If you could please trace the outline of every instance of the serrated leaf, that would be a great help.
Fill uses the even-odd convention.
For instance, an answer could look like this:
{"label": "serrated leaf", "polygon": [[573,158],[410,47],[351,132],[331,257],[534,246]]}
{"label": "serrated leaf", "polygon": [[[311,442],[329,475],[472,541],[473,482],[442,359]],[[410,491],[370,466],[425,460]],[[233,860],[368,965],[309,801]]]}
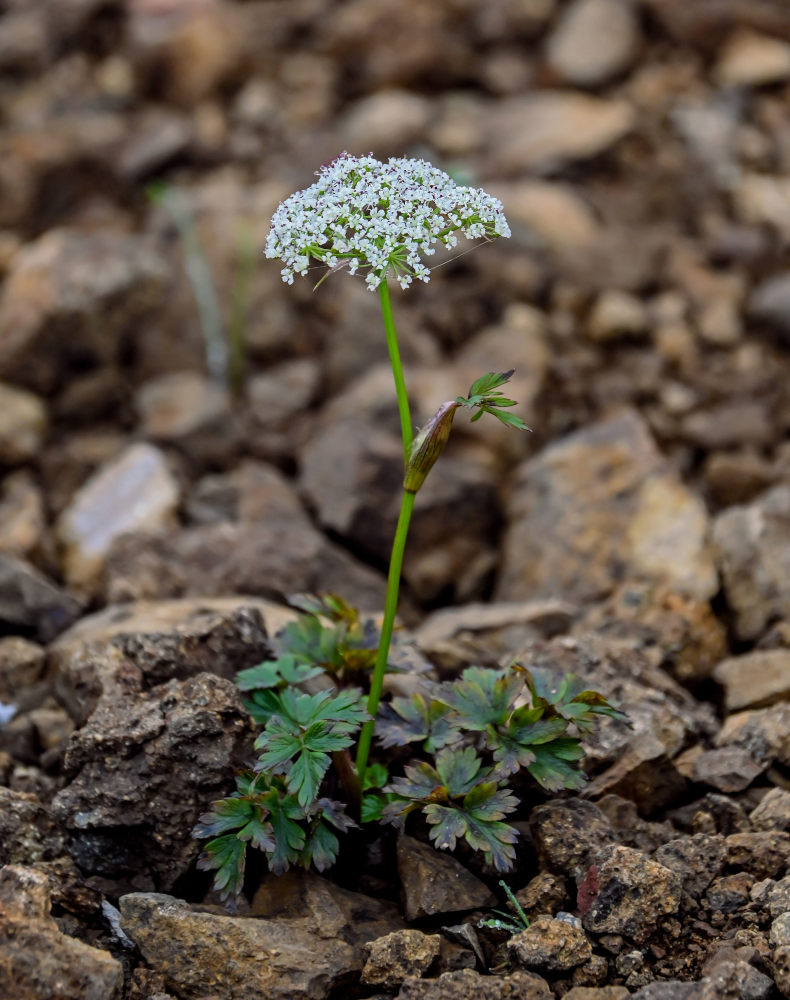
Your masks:
{"label": "serrated leaf", "polygon": [[329,766],[330,758],[326,753],[314,752],[304,747],[293,762],[287,776],[287,785],[289,792],[296,795],[300,805],[305,808],[316,798],[320,784]]}
{"label": "serrated leaf", "polygon": [[282,874],[293,864],[298,863],[305,844],[306,837],[304,829],[295,821],[302,818],[304,814],[293,796],[288,796],[270,803],[271,807],[271,822],[275,843],[272,850],[265,852],[270,868],[274,874]]}
{"label": "serrated leaf", "polygon": [[450,707],[443,702],[416,692],[410,697],[398,697],[393,699],[390,705],[382,705],[376,724],[375,734],[378,741],[383,748],[402,746],[414,741],[423,741],[423,749],[431,753],[458,739],[457,731],[449,719]]}
{"label": "serrated leaf", "polygon": [[430,800],[438,792],[443,790],[443,781],[435,769],[425,762],[417,762],[404,766],[404,776],[396,778],[385,787],[384,791],[406,799],[423,800]]}
{"label": "serrated leaf", "polygon": [[357,823],[345,813],[345,805],[341,802],[327,798],[321,798],[316,801],[308,813],[310,817],[319,816],[330,823],[337,829],[344,832],[357,827]]}
{"label": "serrated leaf", "polygon": [[280,708],[280,702],[277,693],[274,689],[255,690],[250,698],[243,699],[243,704],[257,725],[265,726],[268,721]]}
{"label": "serrated leaf", "polygon": [[236,830],[245,825],[254,815],[253,805],[249,799],[236,796],[232,796],[225,799],[214,802],[210,811],[201,815],[193,830],[193,836],[199,839],[216,836],[230,830]]}
{"label": "serrated leaf", "polygon": [[362,791],[381,788],[386,784],[389,779],[388,769],[382,764],[377,762],[371,764],[366,767],[362,785]]}
{"label": "serrated leaf", "polygon": [[516,855],[513,845],[517,842],[517,831],[507,824],[498,820],[491,821],[454,807],[432,804],[423,809],[430,827],[429,836],[438,848],[453,850],[459,838],[464,838],[472,849],[481,851],[489,862],[499,871],[507,871],[511,869]]}
{"label": "serrated leaf", "polygon": [[514,369],[504,372],[489,372],[477,379],[470,388],[468,394],[470,398],[476,395],[484,395],[496,389],[500,386],[508,382],[516,370]]}
{"label": "serrated leaf", "polygon": [[339,842],[337,836],[324,823],[319,822],[311,832],[306,841],[302,854],[301,862],[305,868],[312,863],[319,872],[324,871],[332,866],[336,861],[339,848]]}
{"label": "serrated leaf", "polygon": [[257,849],[265,852],[274,849],[274,837],[272,828],[270,823],[262,818],[260,810],[256,808],[255,813],[248,823],[237,832],[237,838],[242,841],[247,841]]}
{"label": "serrated leaf", "polygon": [[298,685],[322,673],[322,668],[311,664],[297,661],[294,656],[287,654],[278,659],[266,661],[254,667],[243,670],[236,674],[236,684],[242,692],[272,688],[282,685]]}
{"label": "serrated leaf", "polygon": [[563,789],[576,790],[583,788],[586,781],[584,773],[575,765],[584,756],[579,740],[572,737],[566,737],[532,748],[536,759],[527,768],[528,772],[547,791],[558,791]]}
{"label": "serrated leaf", "polygon": [[443,685],[437,698],[458,712],[463,728],[475,731],[485,731],[488,726],[505,725],[514,703],[524,686],[523,678],[512,672],[508,673],[492,669],[472,667],[465,670],[460,680]]}
{"label": "serrated leaf", "polygon": [[467,746],[460,750],[446,748],[439,752],[436,758],[436,771],[452,798],[466,794],[482,777],[481,771],[482,763],[473,747]]}
{"label": "serrated leaf", "polygon": [[228,834],[208,841],[196,865],[200,870],[215,871],[214,888],[219,891],[223,900],[240,894],[244,879],[246,851],[247,844],[237,838],[236,834]]}
{"label": "serrated leaf", "polygon": [[[531,430],[522,419],[516,415],[485,406],[483,409],[507,426],[522,430]],[[484,412],[482,410],[478,412]]]}

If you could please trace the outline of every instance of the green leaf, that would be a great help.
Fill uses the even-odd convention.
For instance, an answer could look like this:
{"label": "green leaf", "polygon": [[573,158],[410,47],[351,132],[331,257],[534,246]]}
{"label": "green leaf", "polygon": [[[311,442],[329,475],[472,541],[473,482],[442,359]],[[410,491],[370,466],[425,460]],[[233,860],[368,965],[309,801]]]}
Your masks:
{"label": "green leaf", "polygon": [[450,707],[443,702],[416,691],[411,697],[395,697],[389,705],[382,705],[376,721],[375,735],[383,748],[402,746],[414,741],[423,741],[423,749],[431,753],[458,739],[458,734],[449,717]]}
{"label": "green leaf", "polygon": [[389,779],[388,771],[385,765],[377,762],[366,766],[362,787],[363,791],[374,789],[383,788]]}
{"label": "green leaf", "polygon": [[330,760],[328,754],[315,752],[305,748],[299,754],[294,761],[287,776],[287,785],[289,792],[296,794],[299,804],[304,808],[316,798],[320,784],[329,766]]}
{"label": "green leaf", "polygon": [[464,671],[460,680],[443,685],[437,697],[459,714],[461,727],[475,731],[485,731],[488,726],[505,725],[513,705],[524,687],[524,679],[514,672],[505,673],[492,669],[472,667]]}
{"label": "green leaf", "polygon": [[312,862],[318,871],[321,872],[331,867],[336,860],[339,848],[339,842],[337,836],[324,823],[319,822],[311,832],[302,851],[301,863],[307,868]]}
{"label": "green leaf", "polygon": [[509,381],[516,369],[512,369],[506,372],[490,372],[477,379],[472,385],[469,390],[468,397],[472,397],[476,395],[484,395],[488,393]]}
{"label": "green leaf", "polygon": [[295,820],[304,818],[304,813],[296,801],[295,797],[289,795],[270,801],[271,813],[271,822],[275,843],[273,848],[266,853],[270,869],[276,874],[282,874],[293,864],[299,863],[306,838],[305,830]]}
{"label": "green leaf", "polygon": [[566,737],[532,748],[536,760],[526,768],[540,786],[549,791],[558,791],[563,789],[578,790],[584,787],[587,778],[577,765],[584,755],[579,740],[572,737]]}
{"label": "green leaf", "polygon": [[460,750],[446,748],[439,752],[436,758],[436,771],[447,789],[450,796],[455,797],[468,793],[481,778],[481,772],[482,762],[473,747],[468,746]]}
{"label": "green leaf", "polygon": [[288,685],[298,685],[322,673],[322,668],[311,664],[297,661],[294,656],[287,654],[278,659],[266,661],[254,667],[243,670],[236,674],[236,683],[241,691],[253,691],[259,689],[265,689]]}
{"label": "green leaf", "polygon": [[255,690],[250,698],[243,700],[244,706],[258,725],[266,725],[267,721],[280,709],[280,701],[276,691],[272,689]]}
{"label": "green leaf", "polygon": [[484,407],[480,412],[481,414],[484,411],[489,413],[507,426],[522,430],[531,430],[522,419],[516,415],[506,412],[500,412],[499,410],[488,407]]}
{"label": "green leaf", "polygon": [[228,834],[208,841],[196,865],[200,870],[215,871],[214,888],[221,893],[223,900],[240,894],[244,878],[246,850],[247,844],[232,834]]}
{"label": "green leaf", "polygon": [[213,803],[211,811],[201,815],[193,831],[193,835],[199,839],[216,836],[230,830],[236,830],[248,823],[252,819],[254,812],[253,803],[247,798],[243,798],[235,795]]}

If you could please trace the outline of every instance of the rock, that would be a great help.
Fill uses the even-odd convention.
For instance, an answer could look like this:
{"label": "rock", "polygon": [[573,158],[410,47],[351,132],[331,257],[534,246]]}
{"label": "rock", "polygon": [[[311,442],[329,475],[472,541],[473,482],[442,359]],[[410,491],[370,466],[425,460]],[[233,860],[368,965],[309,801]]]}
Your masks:
{"label": "rock", "polygon": [[768,707],[778,701],[790,699],[790,649],[774,649],[770,650],[757,650],[724,660],[714,669],[713,676],[725,689],[726,707],[730,712],[746,708]]}
{"label": "rock", "polygon": [[28,470],[22,469],[7,475],[3,480],[0,489],[0,552],[35,561],[50,549],[43,493]]}
{"label": "rock", "polygon": [[790,945],[790,910],[785,910],[774,919],[771,925],[769,933],[769,944],[774,948]]}
{"label": "rock", "polygon": [[770,978],[745,961],[726,961],[717,965],[715,969],[703,979],[697,991],[691,995],[692,1000],[768,1000],[774,993],[773,984]]}
{"label": "rock", "polygon": [[102,700],[110,700],[130,690],[143,690],[172,679],[182,680],[207,671],[232,681],[239,670],[254,666],[270,655],[269,637],[294,618],[294,613],[285,607],[255,598],[209,598],[205,599],[139,603],[111,607],[82,619],[49,648],[49,660],[58,697],[78,724],[84,723]]}
{"label": "rock", "polygon": [[581,927],[568,920],[539,915],[528,928],[512,936],[507,945],[509,954],[514,961],[525,967],[547,971],[567,971],[585,963],[592,957],[592,948]]}
{"label": "rock", "polygon": [[716,749],[703,751],[695,757],[690,776],[695,781],[712,786],[725,793],[743,791],[765,769],[748,751],[741,747],[729,746]]}
{"label": "rock", "polygon": [[775,762],[787,766],[790,762],[790,704],[780,703],[768,709],[748,710],[728,717],[716,737],[716,744],[722,746],[737,746],[745,748],[755,761],[766,767]]}
{"label": "rock", "polygon": [[568,875],[578,880],[589,868],[601,850],[616,843],[615,834],[607,818],[596,805],[583,799],[569,798],[534,807],[530,816],[530,827],[541,866],[559,874]]}
{"label": "rock", "polygon": [[42,678],[45,666],[45,650],[38,644],[17,636],[0,637],[0,700],[9,703],[22,699]]}
{"label": "rock", "polygon": [[516,996],[520,1000],[552,1000],[553,995],[546,981],[536,974],[520,970],[507,976],[481,975],[470,969],[444,973],[436,980],[408,978],[397,995],[396,1000],[510,1000]]}
{"label": "rock", "polygon": [[790,515],[790,486],[777,486],[763,494],[750,504],[730,507],[714,520],[712,536],[725,595],[734,616],[734,627],[737,638],[755,639],[772,619],[790,616],[790,539],[786,528]]}
{"label": "rock", "polygon": [[679,437],[705,451],[730,447],[763,447],[773,437],[773,422],[762,400],[728,400],[720,404],[710,406],[684,416],[680,422]]}
{"label": "rock", "polygon": [[694,982],[668,981],[652,983],[640,989],[632,996],[632,1000],[693,1000],[698,983]]}
{"label": "rock", "polygon": [[398,870],[403,896],[405,916],[409,920],[440,914],[448,914],[490,907],[496,904],[496,898],[482,882],[473,875],[454,858],[410,837],[400,836],[397,849]]}
{"label": "rock", "polygon": [[790,997],[790,946],[786,945],[776,949],[772,955],[774,970],[774,976],[776,985],[782,996],[786,997]]}
{"label": "rock", "polygon": [[355,102],[338,125],[342,139],[338,148],[345,148],[353,154],[364,155],[371,151],[376,157],[402,156],[411,145],[423,137],[429,124],[432,112],[432,104],[426,97],[400,90],[384,90],[366,96]]}
{"label": "rock", "polygon": [[790,44],[780,39],[746,30],[736,32],[727,39],[714,70],[716,78],[724,86],[742,87],[757,86],[776,83],[790,78]]}
{"label": "rock", "polygon": [[506,98],[493,107],[484,125],[489,153],[486,173],[492,177],[521,175],[524,171],[550,172],[573,162],[590,159],[607,151],[632,128],[634,120],[632,108],[624,101],[591,97],[571,91],[555,91],[544,90],[524,96]]}
{"label": "rock", "polygon": [[95,585],[114,540],[133,531],[161,531],[170,525],[180,497],[178,484],[170,472],[164,454],[150,444],[138,443],[130,446],[117,457],[101,468],[83,485],[59,519],[58,535],[65,548],[65,572],[70,581],[85,586]]}
{"label": "rock", "polygon": [[139,599],[197,595],[257,594],[280,599],[296,592],[338,592],[365,610],[383,604],[385,585],[383,577],[328,540],[313,526],[292,486],[275,468],[257,463],[246,463],[227,476],[203,482],[190,506],[196,520],[204,522],[167,536],[131,536],[117,541],[110,554],[105,575],[107,596],[114,603]]}
{"label": "rock", "polygon": [[17,865],[9,865],[0,871],[0,966],[3,970],[3,989],[7,996],[27,1000],[116,1000],[120,995],[123,982],[122,965],[108,953],[60,932],[55,920],[50,915],[50,898],[46,874]]}
{"label": "rock", "polygon": [[34,795],[0,786],[0,865],[32,864],[56,857],[63,853],[64,840],[48,810]]}
{"label": "rock", "polygon": [[0,428],[0,464],[13,465],[30,461],[36,457],[41,446],[47,429],[47,412],[44,404],[39,397],[25,390],[0,383],[0,412],[3,418]]}
{"label": "rock", "polygon": [[408,929],[394,932],[370,942],[367,946],[368,957],[361,975],[362,982],[369,986],[379,986],[385,989],[396,989],[409,976],[419,977],[425,973],[439,956],[441,937],[435,934],[429,935],[415,929]]}
{"label": "rock", "polygon": [[710,884],[722,872],[727,856],[724,838],[701,833],[688,837],[677,838],[659,847],[655,856],[656,861],[668,869],[680,875],[683,891],[694,899],[699,899]]}
{"label": "rock", "polygon": [[597,86],[607,82],[631,66],[639,44],[639,30],[635,9],[631,2],[619,0],[575,0],[564,11],[561,19],[549,38],[547,45],[547,59],[550,67],[566,82],[580,86]]}
{"label": "rock", "polygon": [[136,943],[149,967],[163,975],[167,988],[181,997],[205,997],[207,989],[224,1000],[246,1000],[254,996],[265,996],[275,1000],[290,1000],[298,995],[321,1000],[328,997],[333,988],[361,965],[352,947],[336,937],[317,934],[313,923],[306,919],[268,919],[237,917],[191,909],[187,903],[168,895],[138,892],[122,896],[120,902],[123,931]]}
{"label": "rock", "polygon": [[304,418],[318,391],[323,373],[318,361],[308,358],[299,358],[276,365],[264,372],[253,375],[247,379],[245,391],[250,413],[251,432],[256,456],[263,458],[286,456],[290,458],[293,447],[294,424],[300,417]]}
{"label": "rock", "polygon": [[569,992],[565,994],[564,1000],[628,1000],[632,995],[627,988],[620,986],[591,987],[575,986]]}
{"label": "rock", "polygon": [[790,858],[790,832],[770,830],[768,831],[735,833],[726,838],[727,861],[729,865],[749,872],[757,878],[777,878],[787,874],[788,862]]}
{"label": "rock", "polygon": [[654,580],[701,600],[711,597],[719,585],[707,542],[707,517],[701,504],[666,467],[641,419],[633,411],[625,411],[556,442],[517,468],[507,513],[508,523],[496,596],[505,599],[555,597],[583,602],[603,597],[625,578]]}
{"label": "rock", "polygon": [[746,450],[741,452],[715,452],[706,459],[704,473],[707,489],[715,503],[723,507],[750,502],[759,494],[774,484],[776,476],[773,468],[765,459],[751,451]]}
{"label": "rock", "polygon": [[753,289],[749,298],[747,309],[749,317],[756,322],[769,328],[786,342],[790,336],[790,277],[780,274],[765,279]]}
{"label": "rock", "polygon": [[132,332],[163,299],[169,276],[167,265],[150,244],[138,236],[109,232],[87,233],[65,230],[50,230],[16,254],[0,297],[0,377],[39,391],[50,391],[65,378],[73,362],[78,361],[81,369],[116,359]]}
{"label": "rock", "polygon": [[516,899],[529,918],[540,915],[552,915],[566,908],[567,900],[565,881],[558,875],[547,872],[540,872],[522,889],[516,893]]}
{"label": "rock", "polygon": [[500,199],[516,241],[531,245],[537,240],[539,244],[553,251],[588,248],[594,244],[600,228],[592,210],[571,187],[557,183],[528,179],[489,185],[490,191]]}
{"label": "rock", "polygon": [[595,302],[587,321],[586,332],[590,339],[598,343],[604,343],[624,337],[636,337],[647,331],[647,312],[642,301],[629,293],[614,289],[603,293]]}
{"label": "rock", "polygon": [[[750,226],[766,226],[776,230],[786,238],[790,235],[790,178],[781,175],[777,176],[745,171],[738,181],[734,193],[736,211],[739,217]],[[772,296],[778,296],[774,301],[779,307],[780,326],[783,312],[781,305],[783,299],[787,303],[787,292],[782,293],[781,289],[786,287],[786,280],[782,276],[767,279],[763,287],[770,289],[777,288],[776,292],[766,292],[768,309],[765,319],[771,321],[773,311]],[[763,302],[756,298],[758,316],[763,306]]]}
{"label": "rock", "polygon": [[760,831],[781,830],[790,832],[790,791],[782,788],[772,788],[765,795],[760,802],[750,814],[750,821],[754,829]]}
{"label": "rock", "polygon": [[638,943],[645,941],[659,928],[661,918],[677,913],[681,898],[681,879],[678,874],[632,849],[614,845],[601,853],[596,873],[597,889],[589,907],[583,914],[582,920],[585,928],[594,933],[623,934]]}
{"label": "rock", "polygon": [[133,884],[169,888],[186,872],[200,850],[190,834],[199,815],[216,799],[230,792],[234,770],[249,751],[250,719],[241,706],[235,686],[223,679],[204,673],[183,681],[172,680],[148,693],[133,692],[99,704],[87,723],[71,737],[64,764],[67,783],[54,799],[53,812],[69,831],[72,856],[82,871]]}
{"label": "rock", "polygon": [[59,588],[27,561],[0,553],[0,623],[5,630],[13,632],[24,631],[44,642],[51,640],[71,624],[79,615],[81,608],[80,602]]}

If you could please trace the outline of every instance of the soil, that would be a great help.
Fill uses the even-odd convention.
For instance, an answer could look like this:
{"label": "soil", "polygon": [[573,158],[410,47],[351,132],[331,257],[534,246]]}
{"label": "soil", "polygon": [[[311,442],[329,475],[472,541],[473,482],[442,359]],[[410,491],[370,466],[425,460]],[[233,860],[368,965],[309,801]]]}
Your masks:
{"label": "soil", "polygon": [[[790,996],[790,19],[785,0],[346,0],[0,0],[0,1000],[286,1000],[524,998],[583,1000],[768,1000]],[[439,260],[428,284],[392,294],[415,419],[420,423],[486,371],[516,368],[511,390],[531,434],[456,419],[451,442],[417,498],[399,611],[413,673],[392,678],[388,691],[512,660],[581,675],[625,711],[631,725],[608,719],[587,742],[585,791],[553,797],[520,783],[518,863],[507,879],[530,923],[515,933],[479,925],[509,905],[498,875],[470,851],[436,852],[419,824],[352,835],[334,870],[273,876],[253,860],[235,909],[213,892],[189,831],[251,753],[254,731],[232,680],[266,657],[296,592],[337,592],[375,618],[383,606],[386,566],[399,503],[399,426],[377,298],[345,273],[286,286],[262,250],[273,209],[341,151],[422,157],[501,198],[513,237]],[[241,329],[243,372],[221,378],[228,336]],[[214,288],[220,339],[206,342]]]}

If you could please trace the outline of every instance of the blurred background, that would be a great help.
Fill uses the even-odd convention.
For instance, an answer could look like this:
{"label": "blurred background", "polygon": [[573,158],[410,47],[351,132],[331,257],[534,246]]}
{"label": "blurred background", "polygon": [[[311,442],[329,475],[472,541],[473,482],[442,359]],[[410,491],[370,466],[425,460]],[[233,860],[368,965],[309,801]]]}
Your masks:
{"label": "blurred background", "polygon": [[340,590],[350,599],[378,607],[398,497],[398,424],[376,296],[344,274],[286,285],[262,252],[272,210],[339,152],[418,156],[502,198],[514,236],[441,263],[427,284],[392,295],[418,421],[486,370],[517,367],[513,393],[533,434],[461,426],[415,520],[406,599],[417,609],[493,594],[513,468],[552,442],[630,406],[665,460],[711,517],[790,478],[790,5],[774,0],[0,0],[0,550],[5,558],[4,628],[47,639],[88,607],[133,598],[248,592],[276,597],[300,589]]}

